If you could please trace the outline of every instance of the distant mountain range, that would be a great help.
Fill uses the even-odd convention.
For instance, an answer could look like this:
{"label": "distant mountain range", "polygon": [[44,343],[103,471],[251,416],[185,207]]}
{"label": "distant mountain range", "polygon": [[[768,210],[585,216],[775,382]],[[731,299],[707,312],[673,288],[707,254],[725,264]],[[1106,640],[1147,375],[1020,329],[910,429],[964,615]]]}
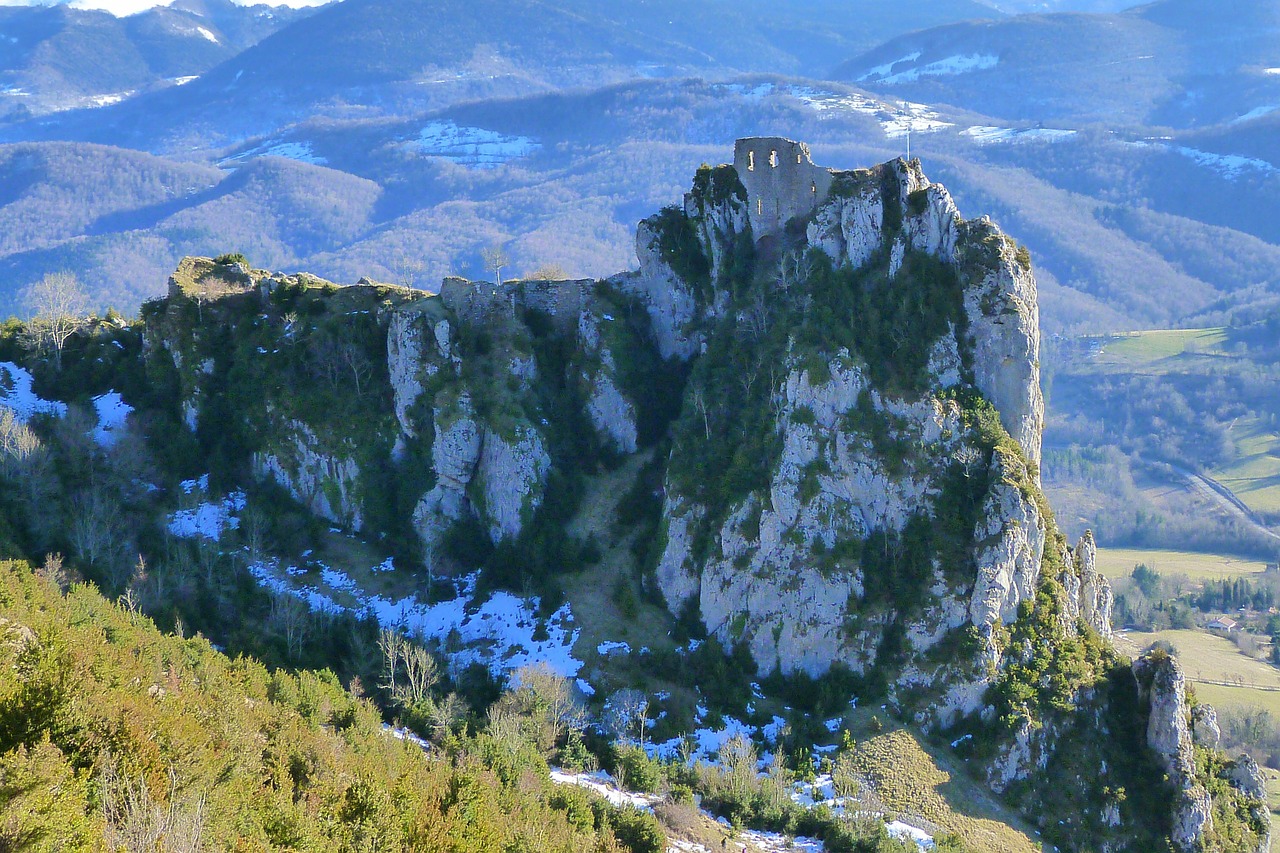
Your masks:
{"label": "distant mountain range", "polygon": [[240,6],[226,0],[180,0],[172,4],[120,19],[104,11],[75,9],[65,6],[0,6],[0,121],[14,121],[62,110],[110,105],[150,90],[184,84],[285,26],[308,15],[310,10],[294,10],[286,7]]}
{"label": "distant mountain range", "polygon": [[1008,120],[1098,122],[1110,125],[1188,128],[1251,119],[1280,102],[1280,5],[1261,2],[1234,3],[1228,9],[1206,0],[1163,0],[1119,14],[1097,15],[1073,14],[1031,15],[977,22],[963,22],[901,35],[840,66],[834,77],[892,96],[956,106]]}

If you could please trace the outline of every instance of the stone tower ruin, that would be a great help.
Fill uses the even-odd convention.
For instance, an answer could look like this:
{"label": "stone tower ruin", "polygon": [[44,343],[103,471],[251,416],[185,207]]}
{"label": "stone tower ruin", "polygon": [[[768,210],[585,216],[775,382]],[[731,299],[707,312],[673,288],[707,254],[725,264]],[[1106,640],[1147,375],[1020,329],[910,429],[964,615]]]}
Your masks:
{"label": "stone tower ruin", "polygon": [[792,217],[808,215],[826,198],[832,182],[832,170],[814,165],[807,144],[780,137],[750,137],[738,139],[735,144],[734,166],[748,194],[748,211],[754,237],[758,240],[781,232]]}

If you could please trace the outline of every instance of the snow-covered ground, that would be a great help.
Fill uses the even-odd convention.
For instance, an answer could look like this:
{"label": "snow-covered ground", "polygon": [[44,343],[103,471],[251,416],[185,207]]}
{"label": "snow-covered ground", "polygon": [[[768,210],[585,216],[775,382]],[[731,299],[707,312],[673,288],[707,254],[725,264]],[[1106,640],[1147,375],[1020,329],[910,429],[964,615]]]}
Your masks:
{"label": "snow-covered ground", "polygon": [[1218,172],[1228,180],[1237,180],[1247,175],[1271,175],[1280,172],[1277,168],[1268,161],[1236,155],[1223,155],[1183,146],[1169,146],[1171,150],[1193,161],[1202,166]]}
{"label": "snow-covered ground", "polygon": [[[219,500],[205,500],[192,507],[178,510],[169,515],[167,528],[173,535],[183,538],[202,538],[218,542],[225,531],[239,528],[239,515],[247,505],[245,492],[236,491]],[[179,486],[186,495],[206,494],[208,490],[208,474],[198,479],[183,481]]]}
{"label": "snow-covered ground", "polygon": [[820,113],[856,112],[872,116],[878,120],[886,136],[890,138],[904,137],[909,132],[917,133],[937,131],[954,125],[953,123],[942,120],[937,112],[925,105],[906,101],[886,102],[854,93],[838,93],[805,87],[788,87],[788,93],[805,103]]}
{"label": "snow-covered ground", "polygon": [[1032,142],[1060,142],[1068,140],[1077,135],[1075,130],[1044,128],[1006,128],[990,126],[973,126],[961,131],[961,135],[970,138],[977,144]]}
{"label": "snow-covered ground", "polygon": [[1231,124],[1237,124],[1247,122],[1270,114],[1280,109],[1280,105],[1264,105],[1255,108],[1244,114],[1232,120]]}
{"label": "snow-covered ground", "polygon": [[451,668],[459,670],[480,662],[498,674],[528,665],[545,664],[564,677],[575,678],[584,664],[571,653],[578,634],[569,604],[562,606],[540,626],[536,614],[538,598],[523,599],[504,591],[494,592],[481,602],[476,602],[477,573],[459,580],[454,600],[426,604],[411,595],[397,600],[366,592],[345,573],[321,564],[320,583],[315,583],[312,574],[274,558],[252,564],[249,569],[261,584],[277,592],[297,596],[318,611],[372,614],[384,627],[399,627],[412,637],[440,642],[448,653]]}
{"label": "snow-covered ground", "polygon": [[127,417],[134,410],[123,399],[118,392],[110,391],[93,399],[98,422],[92,433],[95,440],[100,446],[109,447],[114,444],[124,429]]}
{"label": "snow-covered ground", "polygon": [[536,140],[523,136],[513,136],[478,127],[460,126],[452,121],[432,121],[423,127],[416,138],[405,144],[409,148],[426,156],[440,157],[471,168],[481,169],[494,168],[515,159],[528,156],[539,150],[542,146]]}
{"label": "snow-covered ground", "polygon": [[12,410],[19,421],[25,422],[36,414],[48,414],[60,417],[67,413],[66,403],[42,399],[32,390],[33,378],[30,372],[15,364],[8,362],[0,362],[0,404]]}
{"label": "snow-covered ground", "polygon": [[254,148],[224,159],[219,164],[232,163],[259,156],[275,156],[315,165],[325,165],[328,161],[314,153],[311,143],[307,142],[270,140]]}
{"label": "snow-covered ground", "polygon": [[917,52],[896,62],[874,68],[858,78],[860,82],[874,82],[892,85],[918,81],[921,77],[936,76],[950,76],[991,69],[998,65],[1000,57],[989,54],[974,54],[956,55],[899,71],[893,70],[900,65],[914,63],[921,55]]}

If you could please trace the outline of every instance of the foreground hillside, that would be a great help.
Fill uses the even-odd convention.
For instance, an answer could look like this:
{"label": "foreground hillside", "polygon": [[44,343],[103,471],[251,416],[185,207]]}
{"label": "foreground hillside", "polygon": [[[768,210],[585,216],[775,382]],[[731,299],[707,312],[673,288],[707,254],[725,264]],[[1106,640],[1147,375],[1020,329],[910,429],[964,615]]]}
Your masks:
{"label": "foreground hillside", "polygon": [[10,850],[126,850],[273,849],[488,851],[501,849],[657,851],[662,836],[653,817],[614,809],[581,789],[555,787],[537,747],[516,728],[473,736],[444,733],[436,747],[391,733],[372,704],[343,690],[330,671],[274,672],[247,658],[228,659],[203,639],[163,634],[125,601],[113,603],[83,584],[61,592],[56,574],[18,562],[0,563],[0,781],[6,794],[0,810],[0,844]]}

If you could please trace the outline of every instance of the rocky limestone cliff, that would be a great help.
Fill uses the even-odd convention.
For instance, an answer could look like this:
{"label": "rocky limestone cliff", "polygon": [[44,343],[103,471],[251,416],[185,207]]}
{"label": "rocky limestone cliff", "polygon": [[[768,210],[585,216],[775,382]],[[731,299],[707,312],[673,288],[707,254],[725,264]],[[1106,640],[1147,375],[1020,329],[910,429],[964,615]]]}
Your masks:
{"label": "rocky limestone cliff", "polygon": [[[640,249],[641,273],[630,282],[650,310],[658,341],[696,341],[722,317],[736,314],[737,328],[759,335],[771,310],[765,300],[796,302],[803,323],[812,305],[813,248],[825,254],[839,274],[868,277],[866,287],[912,290],[909,274],[953,280],[956,307],[931,343],[918,392],[876,386],[855,346],[811,355],[792,337],[778,363],[769,363],[772,414],[766,427],[779,437],[767,484],[711,511],[670,481],[665,504],[666,546],[657,567],[657,579],[672,608],[695,598],[709,628],[727,642],[746,640],[761,667],[816,674],[837,662],[861,673],[874,663],[889,624],[907,632],[917,655],[968,623],[984,636],[984,663],[998,662],[995,627],[1012,622],[1036,588],[1049,528],[1034,494],[1043,414],[1038,382],[1038,315],[1031,273],[1014,261],[1015,247],[988,222],[963,222],[945,188],[929,183],[916,164],[895,161],[873,169],[833,173],[829,194],[802,226],[754,247],[743,245],[750,232],[744,214],[753,205],[727,166],[701,170],[678,218],[673,212],[643,223]],[[874,535],[901,541],[910,520],[929,525],[946,481],[986,482],[980,510],[952,553],[913,554],[912,579],[929,605],[904,613],[884,612],[867,599],[864,562],[856,553]],[[955,397],[970,386],[990,401],[1016,446],[985,448]],[[747,286],[738,269],[750,249],[770,256],[754,258],[756,286],[767,281],[761,297],[733,302]],[[679,316],[637,282],[655,283],[688,297]],[[1089,615],[1108,605],[1094,573],[1089,578]],[[917,687],[945,674],[936,667],[910,671],[905,683]],[[669,248],[702,249],[700,264],[672,254]],[[697,553],[708,522],[715,545],[710,556]],[[823,360],[821,380],[803,366],[815,357]],[[972,572],[966,582],[955,575],[957,563]],[[870,283],[885,266],[889,271],[883,284]],[[960,704],[973,711],[975,690]]]}
{"label": "rocky limestone cliff", "polygon": [[[1204,742],[1206,736],[1193,731],[1193,723],[1198,720],[1201,731],[1216,733],[1216,716],[1209,708],[1193,710],[1189,708],[1185,677],[1176,658],[1156,649],[1133,662],[1133,669],[1148,716],[1146,731],[1147,745],[1157,756],[1176,792],[1173,806],[1171,839],[1176,850],[1188,852],[1223,848],[1223,833],[1215,832],[1215,814],[1242,818],[1243,830],[1226,834],[1233,838],[1233,848],[1261,852],[1270,850],[1270,826],[1265,783],[1255,762],[1246,755],[1222,765],[1217,775],[1231,786],[1224,795],[1230,802],[1215,804],[1207,786],[1210,782],[1203,765],[1197,761],[1197,744]],[[1238,847],[1240,835],[1244,835],[1243,847]]]}

